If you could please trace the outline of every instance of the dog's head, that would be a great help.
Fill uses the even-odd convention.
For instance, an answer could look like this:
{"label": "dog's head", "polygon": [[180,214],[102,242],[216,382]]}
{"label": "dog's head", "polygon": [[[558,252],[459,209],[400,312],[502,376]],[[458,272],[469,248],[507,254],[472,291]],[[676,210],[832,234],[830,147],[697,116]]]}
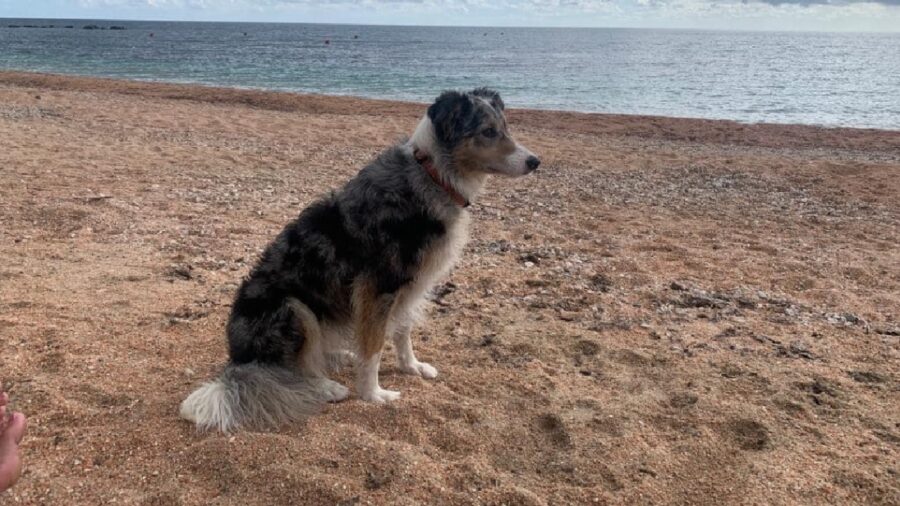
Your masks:
{"label": "dog's head", "polygon": [[505,175],[515,177],[530,173],[540,165],[540,160],[527,149],[516,142],[510,135],[504,114],[504,103],[497,92],[486,88],[479,88],[467,93],[452,91],[444,92],[428,109],[427,114],[434,131],[434,140],[453,161],[454,165],[465,170]]}

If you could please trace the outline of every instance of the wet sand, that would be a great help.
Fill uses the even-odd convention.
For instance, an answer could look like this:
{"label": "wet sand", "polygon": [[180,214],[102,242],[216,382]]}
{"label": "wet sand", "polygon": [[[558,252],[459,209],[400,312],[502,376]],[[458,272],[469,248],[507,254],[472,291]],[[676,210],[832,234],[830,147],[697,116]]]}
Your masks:
{"label": "wet sand", "polygon": [[[404,392],[399,402],[376,406],[352,398],[299,425],[271,433],[199,434],[177,416],[177,405],[197,384],[213,376],[225,359],[223,329],[233,291],[266,243],[311,200],[346,181],[380,150],[412,131],[424,104],[0,72],[0,380],[11,388],[16,408],[30,415],[26,475],[1,501],[16,504],[899,504],[900,486],[900,132],[523,110],[509,111],[513,131],[545,162],[535,175],[515,180],[493,178],[474,207],[472,241],[414,337],[418,354],[441,372],[434,382],[399,374],[389,351],[382,374],[382,385]],[[350,385],[349,371],[336,378]]]}

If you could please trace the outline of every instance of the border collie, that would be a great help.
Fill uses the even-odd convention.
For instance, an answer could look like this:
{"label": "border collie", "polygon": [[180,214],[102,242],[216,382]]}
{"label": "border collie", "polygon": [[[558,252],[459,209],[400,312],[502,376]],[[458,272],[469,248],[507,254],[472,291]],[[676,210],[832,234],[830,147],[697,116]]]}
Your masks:
{"label": "border collie", "polygon": [[380,387],[378,375],[383,346],[388,336],[394,341],[401,371],[426,378],[437,377],[437,369],[415,356],[409,336],[428,292],[452,268],[467,239],[470,202],[478,195],[488,175],[521,176],[536,170],[541,160],[511,137],[504,114],[504,104],[497,92],[482,87],[466,93],[446,91],[430,106],[409,140],[387,149],[339,190],[311,204],[274,239],[238,290],[227,326],[229,362],[217,378],[199,387],[181,404],[180,415],[201,428],[228,432],[241,428],[270,428],[306,418],[325,402],[338,402],[348,397],[349,389],[327,377],[331,357],[351,357],[356,367],[355,393],[363,400],[381,403],[398,399],[401,393]]}

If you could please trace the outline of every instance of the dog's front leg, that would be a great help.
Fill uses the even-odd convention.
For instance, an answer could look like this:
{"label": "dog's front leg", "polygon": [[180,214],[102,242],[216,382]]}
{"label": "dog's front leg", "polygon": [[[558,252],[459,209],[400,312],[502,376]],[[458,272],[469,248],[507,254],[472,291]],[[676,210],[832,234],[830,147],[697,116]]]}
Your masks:
{"label": "dog's front leg", "polygon": [[407,292],[401,294],[395,304],[391,318],[395,328],[392,330],[394,343],[400,368],[404,373],[423,377],[429,379],[437,377],[438,371],[430,364],[418,360],[413,350],[411,339],[411,334],[417,311],[416,305],[419,299],[414,299],[414,294]]}
{"label": "dog's front leg", "polygon": [[437,377],[438,373],[437,369],[428,363],[419,361],[416,357],[413,351],[411,339],[411,325],[407,325],[399,328],[394,335],[394,340],[399,364],[402,371],[407,374],[419,376],[428,379],[432,379]]}
{"label": "dog's front leg", "polygon": [[365,281],[359,281],[354,285],[353,302],[359,353],[359,362],[356,373],[356,386],[358,395],[364,400],[375,402],[386,402],[395,400],[400,397],[400,392],[383,389],[380,385],[378,376],[381,357],[391,311],[395,301],[395,294],[378,294],[373,282]]}

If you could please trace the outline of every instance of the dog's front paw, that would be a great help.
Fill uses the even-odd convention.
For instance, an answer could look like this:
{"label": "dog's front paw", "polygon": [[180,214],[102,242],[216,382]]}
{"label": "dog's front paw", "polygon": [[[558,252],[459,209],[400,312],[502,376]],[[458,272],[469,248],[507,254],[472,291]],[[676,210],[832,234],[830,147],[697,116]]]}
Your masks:
{"label": "dog's front paw", "polygon": [[409,364],[405,364],[400,367],[404,373],[412,375],[420,376],[427,379],[437,378],[438,372],[435,367],[427,363],[416,361]]}
{"label": "dog's front paw", "polygon": [[388,390],[377,387],[378,388],[365,392],[360,392],[360,398],[366,401],[378,403],[384,403],[397,400],[399,399],[401,395],[399,391]]}

